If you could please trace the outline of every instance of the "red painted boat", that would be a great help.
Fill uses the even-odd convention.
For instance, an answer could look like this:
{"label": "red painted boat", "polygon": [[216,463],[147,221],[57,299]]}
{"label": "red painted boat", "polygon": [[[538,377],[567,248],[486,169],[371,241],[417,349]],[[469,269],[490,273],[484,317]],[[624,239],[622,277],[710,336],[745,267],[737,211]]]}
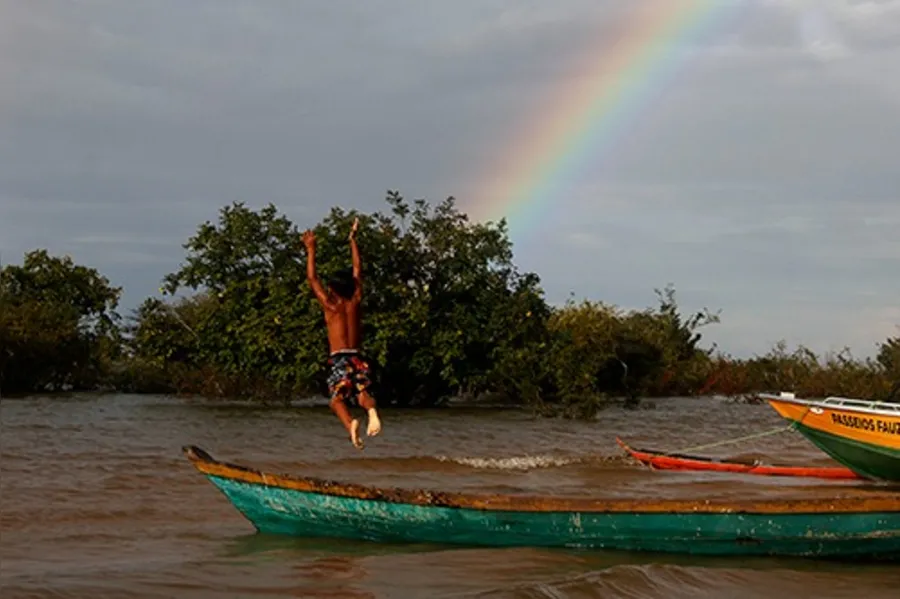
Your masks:
{"label": "red painted boat", "polygon": [[840,467],[811,467],[770,465],[757,462],[726,461],[715,458],[678,454],[670,454],[656,450],[634,449],[617,437],[616,441],[630,456],[644,464],[656,469],[663,470],[714,471],[770,476],[786,476],[831,479],[859,479],[862,478],[848,468]]}

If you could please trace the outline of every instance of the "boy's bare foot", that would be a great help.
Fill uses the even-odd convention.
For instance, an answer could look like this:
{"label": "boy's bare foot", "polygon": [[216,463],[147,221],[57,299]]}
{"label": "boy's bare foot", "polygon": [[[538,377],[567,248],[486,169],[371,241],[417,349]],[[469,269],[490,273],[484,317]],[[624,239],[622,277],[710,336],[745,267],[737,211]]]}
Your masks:
{"label": "boy's bare foot", "polygon": [[367,435],[371,437],[375,436],[379,434],[381,430],[381,423],[375,408],[368,409],[368,416]]}
{"label": "boy's bare foot", "polygon": [[359,436],[359,431],[360,423],[358,419],[353,419],[351,422],[350,433],[351,441],[354,446],[358,449],[363,449],[363,444]]}

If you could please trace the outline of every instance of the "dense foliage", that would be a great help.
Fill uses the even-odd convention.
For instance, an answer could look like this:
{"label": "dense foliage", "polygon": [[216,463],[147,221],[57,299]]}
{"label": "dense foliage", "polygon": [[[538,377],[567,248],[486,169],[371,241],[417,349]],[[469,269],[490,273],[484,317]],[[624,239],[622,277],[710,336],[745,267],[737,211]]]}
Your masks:
{"label": "dense foliage", "polygon": [[121,347],[116,309],[121,290],[113,287],[94,269],[74,264],[71,258],[52,257],[43,249],[26,254],[22,265],[7,265],[0,272],[0,390],[6,393],[19,393],[50,389],[91,389],[101,385],[109,375],[112,362],[118,358]]}
{"label": "dense foliage", "polygon": [[[719,316],[705,311],[685,316],[679,311],[673,287],[658,290],[656,308],[628,311],[596,301],[571,302],[554,309],[545,301],[538,276],[516,269],[505,223],[472,224],[450,198],[434,207],[390,192],[385,213],[360,214],[335,208],[316,227],[318,273],[323,279],[350,264],[347,234],[354,218],[359,217],[364,279],[364,350],[375,368],[377,392],[381,404],[434,406],[452,396],[496,396],[531,406],[543,413],[585,418],[616,396],[633,405],[643,396],[709,394],[742,395],[764,390],[792,390],[805,395],[837,394],[885,398],[900,379],[900,337],[886,339],[874,360],[856,360],[846,352],[821,359],[802,347],[791,353],[781,344],[764,356],[741,361],[702,347],[700,328],[718,322]],[[238,202],[222,209],[216,222],[204,222],[184,245],[186,257],[178,270],[164,277],[161,298],[147,298],[123,324],[115,311],[120,292],[94,270],[38,251],[27,254],[23,265],[3,268],[0,302],[0,383],[5,393],[108,385],[121,390],[282,399],[323,394],[327,343],[322,314],[305,279],[305,254],[297,227],[271,205],[255,211]]]}

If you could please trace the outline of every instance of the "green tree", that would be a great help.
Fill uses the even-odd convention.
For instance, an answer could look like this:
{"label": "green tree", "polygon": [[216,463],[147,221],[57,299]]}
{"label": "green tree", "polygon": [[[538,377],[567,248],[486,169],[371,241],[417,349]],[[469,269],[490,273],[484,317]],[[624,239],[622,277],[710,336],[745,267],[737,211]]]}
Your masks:
{"label": "green tree", "polygon": [[710,351],[699,349],[700,335],[696,329],[719,320],[717,316],[704,311],[685,319],[678,310],[672,286],[657,292],[661,304],[657,310],[627,311],[596,301],[570,302],[536,322],[543,323],[518,350],[508,353],[508,359],[499,361],[495,377],[506,394],[522,398],[540,413],[582,418],[590,417],[616,397],[624,397],[628,406],[637,405],[640,397],[652,394],[671,394],[678,389],[694,390],[703,382]]}
{"label": "green tree", "polygon": [[[388,192],[389,213],[360,214],[335,208],[316,226],[318,273],[323,278],[349,265],[347,233],[354,217],[360,217],[359,243],[362,251],[365,290],[363,303],[365,352],[374,362],[380,402],[404,405],[433,405],[456,393],[489,390],[499,348],[509,352],[532,337],[547,311],[536,274],[520,274],[512,263],[512,251],[504,223],[475,225],[456,209],[453,197],[432,208],[423,199],[409,203],[397,192]],[[186,306],[148,300],[135,315],[132,334],[135,356],[162,369],[175,363],[216,372],[234,390],[258,393],[264,383],[273,394],[290,395],[324,391],[327,339],[321,311],[305,280],[305,257],[298,248],[299,232],[272,204],[256,212],[239,203],[222,209],[217,224],[204,223],[185,245],[188,255],[181,268],[164,279],[164,291],[171,296],[183,288],[206,294],[203,310],[176,319]]]}
{"label": "green tree", "polygon": [[[408,204],[397,192],[388,193],[391,215],[376,214],[374,220],[380,239],[373,244],[378,249],[365,258],[373,266],[367,289],[366,346],[381,367],[380,388],[382,396],[400,404],[432,405],[458,393],[478,393],[492,389],[492,376],[498,355],[524,345],[546,307],[536,274],[520,274],[512,262],[512,249],[504,221],[494,224],[473,224],[456,209],[454,198],[449,198],[432,209],[423,199]],[[343,239],[346,225],[339,226]],[[339,221],[330,222],[332,232]]]}
{"label": "green tree", "polygon": [[36,250],[25,254],[23,265],[8,265],[0,271],[0,383],[6,393],[25,393],[34,391],[95,388],[103,382],[120,351],[119,315],[115,312],[122,289],[114,287],[93,268],[75,264],[70,257],[53,257],[45,250]]}
{"label": "green tree", "polygon": [[[211,338],[212,331],[205,326],[209,318],[218,307],[215,297],[205,293],[199,293],[191,297],[168,303],[156,298],[147,298],[134,312],[123,327],[129,358],[119,370],[116,385],[119,389],[132,392],[199,392],[204,393],[208,391],[207,387],[218,393],[221,389],[221,383],[216,376],[212,376],[208,365],[203,362],[202,342]],[[204,331],[205,337],[198,336],[197,330]]]}
{"label": "green tree", "polygon": [[879,350],[876,359],[879,364],[884,370],[900,379],[900,336],[889,338],[879,345]]}
{"label": "green tree", "polygon": [[[701,346],[700,328],[719,321],[718,315],[703,311],[686,315],[679,309],[672,285],[657,291],[658,307],[626,311],[599,301],[570,302],[555,310],[546,304],[538,275],[517,270],[505,222],[472,224],[451,197],[433,207],[423,200],[408,201],[394,191],[387,194],[385,211],[366,214],[334,208],[316,225],[318,273],[324,279],[350,265],[347,235],[354,218],[359,217],[364,284],[363,317],[364,351],[374,364],[377,396],[381,404],[433,406],[454,395],[490,393],[533,406],[538,412],[588,418],[615,396],[634,406],[640,397],[717,393],[731,395],[789,388],[803,394],[841,394],[875,398],[897,380],[897,338],[882,344],[877,360],[855,360],[847,351],[821,359],[805,347],[789,353],[781,344],[764,356],[740,361]],[[255,212],[239,202],[221,209],[216,223],[205,222],[184,245],[187,255],[180,268],[163,279],[166,298],[145,300],[128,324],[130,388],[238,396],[286,398],[325,392],[327,341],[322,312],[305,279],[305,256],[298,229],[271,204]]]}
{"label": "green tree", "polygon": [[[163,292],[171,296],[183,288],[193,290],[195,296],[173,303],[153,299],[147,300],[134,315],[131,326],[132,346],[136,357],[146,365],[168,370],[170,376],[181,373],[175,387],[200,387],[203,391],[220,390],[226,394],[283,396],[311,391],[312,377],[318,372],[314,360],[321,361],[321,353],[312,354],[311,345],[324,338],[320,326],[316,326],[313,308],[295,247],[297,235],[295,226],[271,204],[258,211],[251,210],[242,202],[222,208],[217,223],[204,222],[184,245],[188,255],[180,269],[164,278]],[[203,375],[202,385],[183,376],[191,372]]]}

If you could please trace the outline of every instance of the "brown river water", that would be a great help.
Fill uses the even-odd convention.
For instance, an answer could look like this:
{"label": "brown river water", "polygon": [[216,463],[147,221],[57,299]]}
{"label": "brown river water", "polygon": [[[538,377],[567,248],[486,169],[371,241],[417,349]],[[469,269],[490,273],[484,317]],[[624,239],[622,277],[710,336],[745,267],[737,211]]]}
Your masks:
{"label": "brown river water", "polygon": [[[852,481],[795,480],[723,474],[650,471],[624,458],[614,440],[618,434],[635,446],[672,450],[685,449],[781,427],[785,424],[768,406],[733,404],[710,398],[657,400],[653,408],[632,411],[610,408],[592,423],[533,418],[519,411],[464,408],[437,411],[385,410],[382,436],[369,440],[363,452],[352,448],[327,408],[257,406],[184,400],[163,396],[80,395],[0,400],[0,598],[29,597],[153,597],[514,598],[741,598],[748,597],[893,598],[900,596],[900,565],[764,558],[704,558],[595,551],[465,548],[376,544],[260,535],[180,453],[184,444],[197,444],[218,458],[251,466],[370,484],[458,490],[630,497],[804,497],[880,492],[874,485]],[[782,464],[834,465],[795,432],[785,432],[732,445],[700,449],[694,453],[721,456],[756,456]]]}

